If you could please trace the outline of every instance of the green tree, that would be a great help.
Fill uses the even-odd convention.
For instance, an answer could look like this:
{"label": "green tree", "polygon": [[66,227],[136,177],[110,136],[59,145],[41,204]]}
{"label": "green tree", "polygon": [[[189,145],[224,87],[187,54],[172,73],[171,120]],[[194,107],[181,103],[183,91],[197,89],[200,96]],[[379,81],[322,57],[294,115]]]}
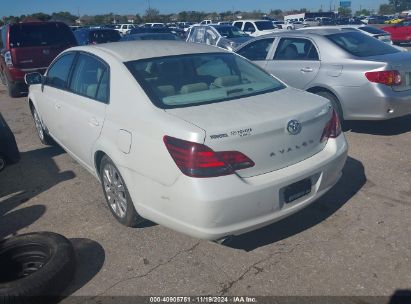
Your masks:
{"label": "green tree", "polygon": [[395,9],[392,5],[388,4],[381,4],[379,8],[379,14],[382,15],[388,15],[393,14],[395,13]]}
{"label": "green tree", "polygon": [[[51,19],[51,16],[47,14],[40,12],[36,13],[26,16],[28,17],[26,18],[30,18],[30,17],[38,19],[42,21],[47,21]],[[21,15],[21,19],[24,19],[23,15],[22,17]]]}
{"label": "green tree", "polygon": [[366,9],[362,9],[358,11],[356,11],[355,15],[358,16],[370,16],[371,14],[372,13],[368,10]]}
{"label": "green tree", "polygon": [[158,10],[154,8],[148,8],[146,11],[144,17],[143,15],[143,20],[146,22],[153,22],[158,18],[159,14],[159,10]]}
{"label": "green tree", "polygon": [[339,6],[338,12],[341,17],[351,17],[352,13],[352,12],[350,8],[340,7]]}
{"label": "green tree", "polygon": [[395,12],[400,12],[406,10],[410,10],[411,8],[411,0],[389,0],[389,6],[390,4],[393,8]]}
{"label": "green tree", "polygon": [[62,21],[73,25],[78,18],[78,16],[73,15],[70,13],[66,11],[60,11],[62,12],[57,12],[52,14],[50,19]]}

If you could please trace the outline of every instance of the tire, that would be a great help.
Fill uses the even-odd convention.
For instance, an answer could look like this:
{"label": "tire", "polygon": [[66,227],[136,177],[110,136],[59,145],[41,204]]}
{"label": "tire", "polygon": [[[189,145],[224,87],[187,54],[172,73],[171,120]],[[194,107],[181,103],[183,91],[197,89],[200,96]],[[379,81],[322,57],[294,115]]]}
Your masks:
{"label": "tire", "polygon": [[122,224],[128,227],[135,227],[146,220],[140,216],[135,209],[134,205],[130,196],[126,185],[119,171],[110,158],[106,154],[102,159],[100,165],[100,177],[104,195],[109,208],[114,217]]}
{"label": "tire", "polygon": [[325,91],[317,91],[319,92],[315,92],[315,94],[323,97],[329,100],[331,103],[339,118],[341,123],[344,121],[343,114],[343,112],[339,101],[335,95],[329,92]]}
{"label": "tire", "polygon": [[6,162],[3,156],[1,154],[0,156],[0,171],[1,171],[5,168],[6,164]]}
{"label": "tire", "polygon": [[32,114],[38,136],[43,145],[51,145],[53,144],[53,140],[52,139],[44,128],[41,120],[35,108],[33,106],[32,109]]}
{"label": "tire", "polygon": [[9,96],[13,98],[16,98],[21,96],[21,94],[19,88],[17,84],[13,82],[8,80],[7,76],[5,74],[5,80]]}
{"label": "tire", "polygon": [[0,71],[0,81],[2,85],[6,85],[6,82],[5,77],[6,77],[3,71]]}
{"label": "tire", "polygon": [[64,236],[50,232],[39,232],[37,233],[31,233],[9,238],[0,243],[0,288],[0,303],[6,304],[23,303],[44,303],[44,297],[59,297],[64,290],[73,278],[75,267],[75,257],[74,250],[71,243]]}

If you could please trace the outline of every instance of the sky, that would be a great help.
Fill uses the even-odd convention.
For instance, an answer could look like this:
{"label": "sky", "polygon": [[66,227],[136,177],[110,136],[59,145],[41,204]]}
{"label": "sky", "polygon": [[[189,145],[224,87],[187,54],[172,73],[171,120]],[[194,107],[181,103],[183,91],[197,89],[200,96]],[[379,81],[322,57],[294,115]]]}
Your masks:
{"label": "sky", "polygon": [[[209,12],[215,11],[219,12],[231,10],[237,11],[247,11],[260,10],[263,12],[268,12],[272,9],[280,9],[284,10],[306,8],[312,11],[317,11],[322,5],[323,10],[329,10],[331,4],[332,8],[339,6],[339,0],[290,0],[286,1],[272,0],[119,0],[116,1],[110,0],[12,0],[0,0],[1,6],[0,16],[18,15],[40,12],[49,13],[63,11],[68,11],[73,14],[87,15],[103,14],[112,12],[118,14],[143,14],[149,5],[153,8],[157,9],[163,14],[167,14],[193,10]],[[355,11],[361,8],[372,9],[378,9],[379,5],[384,3],[388,3],[388,0],[352,0],[352,10]]]}

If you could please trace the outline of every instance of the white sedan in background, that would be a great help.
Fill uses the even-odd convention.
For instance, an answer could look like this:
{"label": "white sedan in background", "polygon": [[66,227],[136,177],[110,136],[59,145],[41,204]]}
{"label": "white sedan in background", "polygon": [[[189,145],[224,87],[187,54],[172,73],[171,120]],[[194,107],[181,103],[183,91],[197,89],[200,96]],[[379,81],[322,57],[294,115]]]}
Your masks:
{"label": "white sedan in background", "polygon": [[339,178],[347,156],[347,143],[341,131],[337,116],[326,99],[288,87],[255,65],[235,54],[211,46],[170,41],[129,41],[109,44],[71,48],[59,55],[51,65],[44,76],[37,73],[27,74],[26,81],[30,86],[28,100],[39,136],[43,143],[49,143],[52,138],[74,158],[101,181],[105,197],[112,213],[118,221],[127,226],[134,226],[147,219],[198,238],[214,240],[240,234],[269,224],[296,212],[316,200],[333,186]]}

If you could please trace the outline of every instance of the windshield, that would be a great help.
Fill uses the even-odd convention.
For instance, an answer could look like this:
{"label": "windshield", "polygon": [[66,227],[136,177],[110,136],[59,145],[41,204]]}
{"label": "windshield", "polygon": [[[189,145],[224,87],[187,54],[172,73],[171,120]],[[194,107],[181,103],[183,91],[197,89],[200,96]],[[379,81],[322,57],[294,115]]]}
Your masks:
{"label": "windshield", "polygon": [[226,27],[218,27],[216,28],[220,35],[226,38],[236,38],[240,37],[249,36],[240,30],[236,27],[232,26],[228,26]]}
{"label": "windshield", "polygon": [[48,23],[44,24],[40,23],[38,24],[31,23],[27,24],[16,24],[10,27],[10,48],[26,47],[41,46],[72,45],[76,45],[76,41],[73,34],[69,27],[63,24],[55,23]]}
{"label": "windshield", "polygon": [[349,31],[351,32],[346,32],[334,34],[326,35],[327,38],[349,53],[356,56],[361,57],[365,57],[382,55],[396,53],[401,52],[393,47],[372,37],[366,35],[360,32],[356,31]]}
{"label": "windshield", "polygon": [[135,78],[155,105],[163,109],[186,107],[225,101],[262,94],[282,89],[286,87],[263,70],[237,55],[229,53],[205,53],[163,57],[126,62],[125,64]]}
{"label": "windshield", "polygon": [[258,29],[258,30],[262,31],[260,30],[268,30],[275,29],[272,23],[273,22],[267,21],[256,21],[255,24]]}
{"label": "windshield", "polygon": [[373,34],[381,34],[388,35],[388,33],[384,31],[374,27],[368,26],[362,26],[364,27],[360,27],[357,29]]}

